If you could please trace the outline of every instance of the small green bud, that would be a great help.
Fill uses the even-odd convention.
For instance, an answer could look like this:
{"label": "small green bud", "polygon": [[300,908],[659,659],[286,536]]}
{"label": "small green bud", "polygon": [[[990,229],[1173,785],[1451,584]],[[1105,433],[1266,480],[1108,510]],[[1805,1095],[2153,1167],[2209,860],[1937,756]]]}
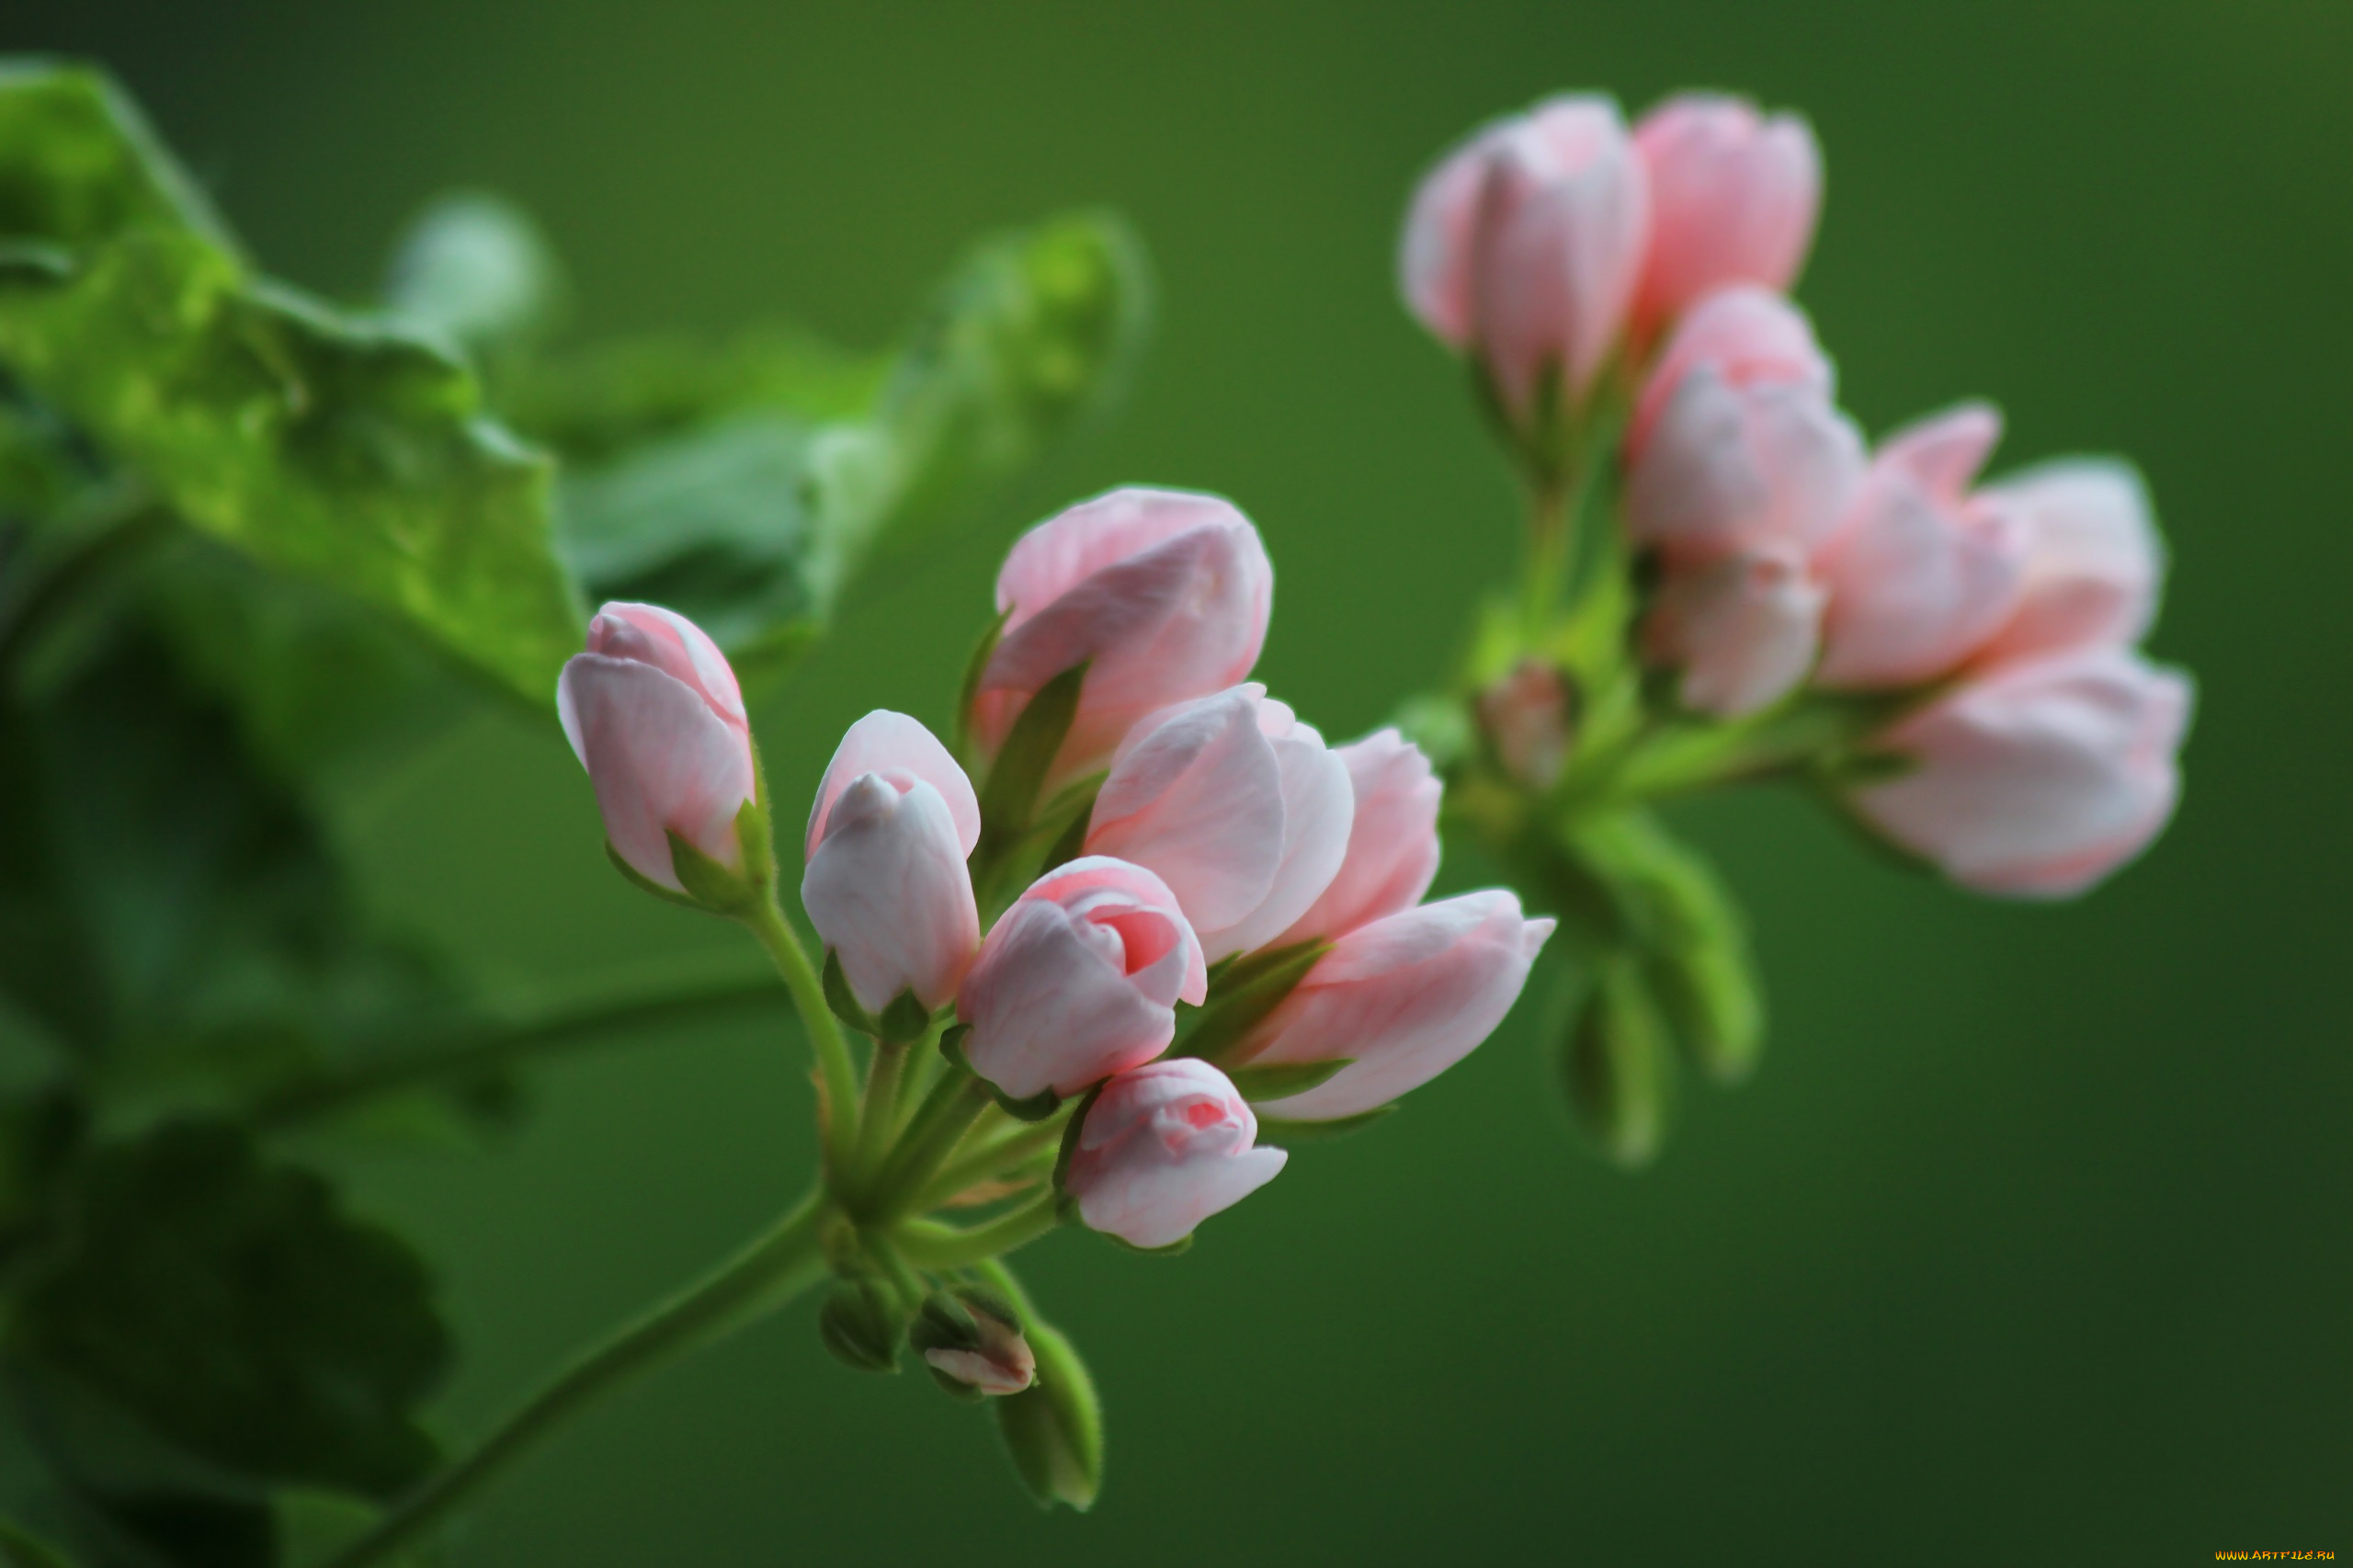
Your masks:
{"label": "small green bud", "polygon": [[1672,1069],[1668,1029],[1637,961],[1621,954],[1604,957],[1562,1044],[1562,1074],[1573,1117],[1605,1154],[1620,1165],[1636,1167],[1654,1158],[1663,1139]]}
{"label": "small green bud", "polygon": [[1031,1324],[1029,1336],[1038,1362],[1037,1381],[1025,1392],[994,1402],[999,1428],[1017,1473],[1041,1507],[1061,1504],[1083,1512],[1090,1508],[1100,1490],[1104,1448],[1100,1405],[1090,1376],[1067,1338],[1045,1324]]}
{"label": "small green bud", "polygon": [[902,1316],[887,1290],[870,1279],[851,1279],[835,1285],[818,1316],[821,1339],[828,1350],[846,1364],[861,1370],[895,1372],[903,1332]]}
{"label": "small green bud", "polygon": [[979,1287],[961,1286],[952,1293],[936,1291],[926,1298],[909,1333],[910,1342],[922,1356],[942,1389],[959,1399],[975,1400],[985,1395],[1013,1395],[1030,1386],[1037,1363],[1016,1311],[1003,1297]]}

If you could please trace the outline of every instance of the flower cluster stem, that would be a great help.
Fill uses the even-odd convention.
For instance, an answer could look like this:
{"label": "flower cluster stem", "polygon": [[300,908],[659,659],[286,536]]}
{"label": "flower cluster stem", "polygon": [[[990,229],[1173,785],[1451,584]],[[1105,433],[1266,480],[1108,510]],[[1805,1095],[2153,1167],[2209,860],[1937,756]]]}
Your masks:
{"label": "flower cluster stem", "polygon": [[561,1426],[600,1398],[787,1302],[821,1277],[824,1266],[818,1240],[823,1200],[813,1192],[729,1262],[587,1354],[513,1415],[472,1451],[442,1470],[322,1568],[369,1568],[393,1561],[425,1540],[454,1514],[503,1477]]}
{"label": "flower cluster stem", "polygon": [[856,1146],[858,1088],[847,1042],[824,995],[822,983],[799,939],[773,901],[763,898],[740,917],[771,958],[790,993],[817,1061],[825,1099],[822,1133],[828,1172],[845,1171]]}
{"label": "flower cluster stem", "polygon": [[964,1230],[930,1221],[910,1221],[896,1233],[897,1245],[909,1261],[924,1268],[941,1269],[970,1267],[992,1260],[1049,1233],[1061,1223],[1055,1195],[1047,1191],[1024,1206],[982,1225]]}

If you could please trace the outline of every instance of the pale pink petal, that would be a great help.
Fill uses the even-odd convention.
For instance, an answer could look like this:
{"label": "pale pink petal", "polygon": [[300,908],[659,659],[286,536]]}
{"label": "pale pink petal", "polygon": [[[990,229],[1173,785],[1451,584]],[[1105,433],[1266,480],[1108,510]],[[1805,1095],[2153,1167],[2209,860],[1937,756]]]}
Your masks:
{"label": "pale pink petal", "polygon": [[2081,459],[2052,462],[2016,475],[1980,493],[1982,501],[2018,519],[2028,538],[2024,584],[2019,605],[2012,619],[1978,656],[1987,665],[2101,644],[2124,645],[2140,641],[2154,621],[2166,561],[2144,485],[2131,465],[2114,460]]}
{"label": "pale pink petal", "polygon": [[1444,790],[1425,756],[1393,729],[1385,729],[1334,751],[1347,768],[1355,807],[1345,858],[1338,872],[1315,903],[1273,945],[1285,946],[1316,937],[1336,937],[1380,917],[1415,904],[1427,891],[1438,869],[1441,852],[1436,823]]}
{"label": "pale pink petal", "polygon": [[967,776],[944,746],[922,723],[907,715],[878,709],[851,724],[830,761],[812,807],[804,844],[804,854],[813,854],[828,812],[843,790],[863,774],[897,771],[926,781],[936,790],[948,809],[964,856],[969,856],[980,835],[981,816],[977,796]]}
{"label": "pale pink petal", "polygon": [[952,996],[980,946],[978,917],[957,824],[947,802],[932,783],[894,769],[892,774],[862,773],[836,796],[828,812],[825,835],[812,853],[801,885],[802,903],[827,947],[836,954],[853,994],[870,1012],[880,1014],[904,991],[912,990],[925,1008],[936,1008]]}
{"label": "pale pink petal", "polygon": [[715,861],[733,865],[740,857],[735,818],[756,791],[746,732],[715,711],[703,692],[652,664],[598,653],[583,653],[567,662],[559,679],[558,705],[563,726],[589,775],[613,849],[632,869],[665,887],[680,891],[666,835],[673,830]]}
{"label": "pale pink petal", "polygon": [[1802,685],[1813,662],[1826,592],[1807,576],[1802,558],[1786,547],[1769,547],[1667,577],[1644,627],[1646,650],[1654,663],[1683,672],[1678,690],[1685,708],[1720,717],[1742,717],[1763,710]]}
{"label": "pale pink petal", "polygon": [[1166,710],[1139,724],[1120,748],[1096,802],[1086,843],[1087,853],[1114,857],[1151,869],[1169,886],[1198,933],[1237,923],[1267,897],[1283,857],[1285,811],[1282,771],[1272,744],[1259,729],[1256,708],[1264,687],[1245,686]]}
{"label": "pale pink petal", "polygon": [[1745,282],[1782,290],[1796,278],[1812,239],[1822,190],[1820,152],[1808,125],[1790,115],[1763,118],[1745,101],[1713,95],[1688,94],[1671,98],[1644,116],[1633,133],[1653,192],[1653,233],[1637,312],[1645,324],[1669,319],[1726,283]]}

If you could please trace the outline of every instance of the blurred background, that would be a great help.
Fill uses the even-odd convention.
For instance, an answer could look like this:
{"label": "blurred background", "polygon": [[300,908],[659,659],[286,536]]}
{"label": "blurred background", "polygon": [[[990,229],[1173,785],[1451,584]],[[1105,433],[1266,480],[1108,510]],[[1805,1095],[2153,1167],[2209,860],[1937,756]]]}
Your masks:
{"label": "blurred background", "polygon": [[[871,347],[975,233],[1093,202],[1128,213],[1157,261],[1160,329],[1127,406],[938,556],[866,591],[792,686],[755,715],[789,817],[851,717],[890,704],[942,722],[1006,541],[1058,504],[1128,480],[1224,491],[1262,525],[1281,580],[1264,677],[1332,736],[1358,734],[1448,667],[1472,600],[1512,559],[1516,499],[1452,366],[1394,303],[1392,245],[1410,182],[1468,127],[1560,86],[1609,88],[1633,111],[1678,85],[1731,87],[1811,115],[1828,157],[1826,217],[1801,295],[1841,368],[1844,400],[1873,431],[1969,393],[1995,398],[2011,420],[1998,467],[2079,449],[2128,452],[2148,471],[2177,559],[2155,652],[2197,671],[2203,694],[2181,818],[2145,861],[2078,905],[2001,907],[1892,868],[1792,796],[1724,798],[1682,816],[1749,901],[1775,1015],[1765,1069],[1742,1091],[1688,1090],[1663,1162],[1629,1176],[1574,1143],[1528,1009],[1377,1133],[1301,1152],[1282,1181],[1170,1263],[1063,1233],[1025,1254],[1025,1276],[1088,1355],[1109,1405],[1110,1476],[1093,1517],[1040,1516],[1020,1495],[984,1419],[914,1379],[862,1379],[820,1353],[804,1306],[596,1412],[471,1519],[456,1564],[1200,1562],[1851,1559],[2187,1562],[2222,1548],[2353,1548],[2353,1079],[2346,605],[2353,576],[2346,430],[2353,410],[2353,10],[2338,4],[1594,5],[634,5],[493,0],[369,6],[13,0],[0,45],[92,54],[119,73],[274,273],[358,298],[408,215],[453,184],[499,189],[538,213],[573,269],[581,329],[725,328],[779,314]],[[618,1046],[540,1074],[538,1118],[488,1153],[381,1157],[359,1173],[366,1207],[410,1225],[442,1265],[466,1354],[440,1425],[472,1434],[577,1344],[716,1259],[796,1191],[813,1153],[798,1053],[749,1028]],[[489,714],[357,798],[342,823],[385,918],[428,927],[494,974],[553,986],[720,960],[738,938],[630,891],[604,862],[591,796],[554,727]]]}

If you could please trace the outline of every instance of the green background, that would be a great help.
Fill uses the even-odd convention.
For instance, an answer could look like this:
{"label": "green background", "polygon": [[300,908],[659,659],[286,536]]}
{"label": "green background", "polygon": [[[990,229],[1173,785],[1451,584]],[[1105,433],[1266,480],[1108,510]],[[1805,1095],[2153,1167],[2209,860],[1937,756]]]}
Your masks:
{"label": "green background", "polygon": [[[1509,565],[1514,497],[1450,366],[1395,306],[1390,257],[1411,179],[1468,126],[1560,85],[1605,85],[1634,108],[1681,84],[1723,85],[1805,109],[1826,144],[1828,210],[1802,295],[1870,429],[1972,392],[2011,416],[2002,462],[2116,449],[2148,470],[2177,560],[2157,651],[2197,670],[2202,699],[2180,819],[2146,861],[2079,905],[2004,907],[1891,868],[1794,797],[1726,798],[1683,813],[1748,900],[1773,997],[1775,1035],[1759,1078],[1732,1095],[1691,1086],[1663,1163],[1629,1177],[1578,1150],[1540,1064],[1533,1007],[1375,1134],[1300,1152],[1287,1176],[1173,1263],[1060,1234],[1025,1256],[1027,1277],[1086,1351],[1108,1399],[1110,1476],[1093,1517],[1040,1516],[1018,1494],[983,1420],[914,1379],[862,1379],[822,1355],[803,1308],[597,1411],[470,1521],[455,1561],[471,1565],[977,1562],[1838,1561],[2190,1562],[2220,1548],[2353,1548],[2353,1063],[2348,1063],[2347,415],[2353,414],[2353,10],[2338,4],[1348,6],[405,4],[370,6],[17,2],[0,44],[95,53],[118,68],[274,272],[357,297],[402,220],[449,184],[489,185],[537,210],[574,267],[584,328],[722,327],[778,312],[874,345],[974,232],[1095,201],[1128,211],[1156,256],[1164,309],[1142,382],[1120,417],[921,570],[869,588],[795,686],[756,716],[789,814],[851,717],[881,704],[939,720],[1006,540],[1059,503],[1131,479],[1225,491],[1262,525],[1281,582],[1264,677],[1335,737],[1360,733],[1448,662],[1472,598]],[[442,1409],[446,1430],[471,1433],[569,1348],[719,1256],[796,1190],[813,1152],[796,1053],[745,1030],[616,1048],[543,1074],[539,1119],[491,1153],[375,1159],[360,1174],[367,1206],[412,1223],[443,1264],[468,1358]],[[423,924],[508,978],[598,984],[734,952],[728,930],[633,894],[604,864],[590,795],[554,728],[487,717],[352,801],[344,824],[387,916]]]}

